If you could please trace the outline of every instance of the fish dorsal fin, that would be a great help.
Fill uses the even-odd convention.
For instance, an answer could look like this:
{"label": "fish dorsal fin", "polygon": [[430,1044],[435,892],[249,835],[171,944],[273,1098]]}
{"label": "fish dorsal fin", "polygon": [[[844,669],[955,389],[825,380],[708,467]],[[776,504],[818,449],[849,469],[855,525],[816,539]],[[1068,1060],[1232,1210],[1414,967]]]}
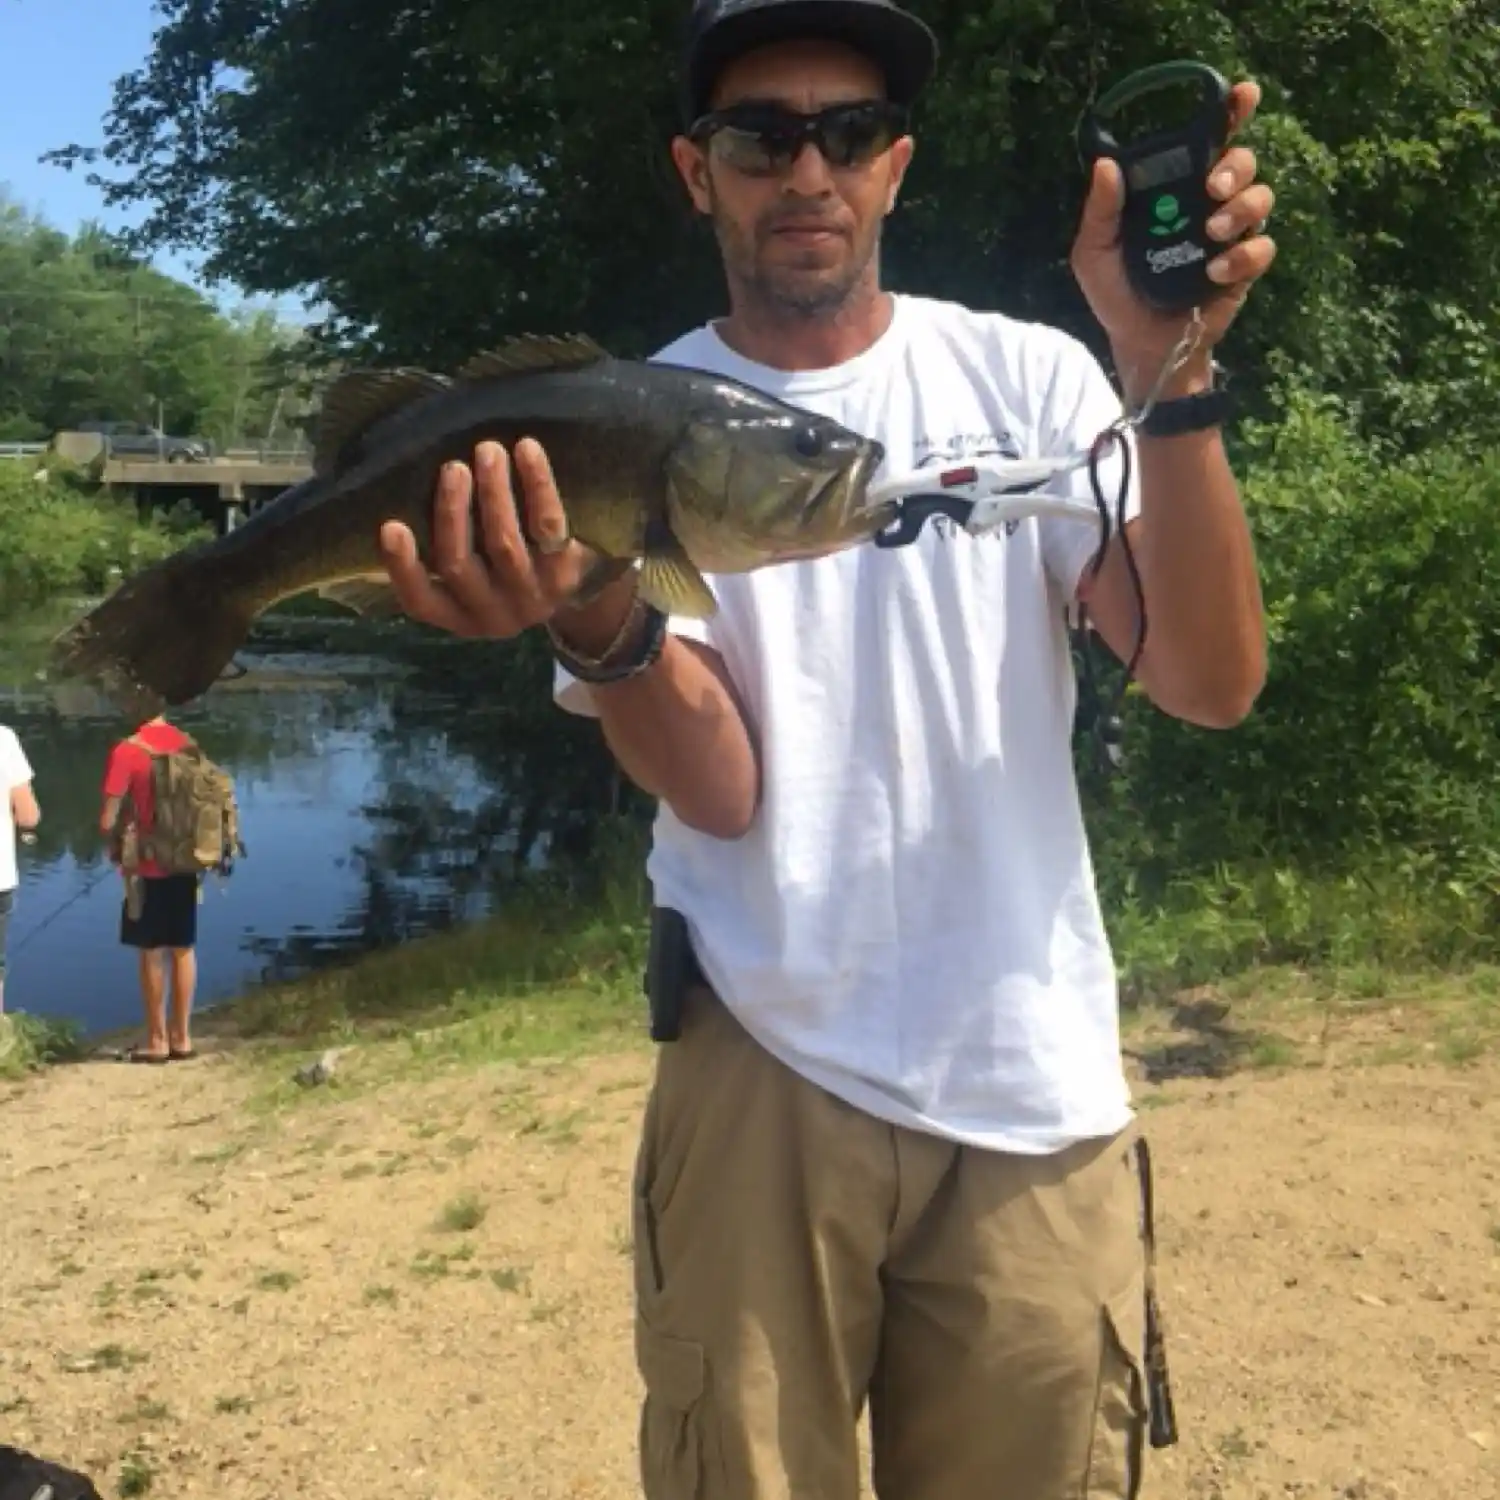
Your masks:
{"label": "fish dorsal fin", "polygon": [[717,614],[718,606],[711,589],[697,568],[683,551],[676,549],[649,554],[642,560],[637,591],[643,600],[668,614],[697,619],[711,619]]}
{"label": "fish dorsal fin", "polygon": [[446,377],[418,369],[400,368],[389,370],[357,370],[341,376],[330,386],[323,399],[314,454],[314,469],[321,475],[339,468],[340,459],[351,443],[385,416],[421,398],[448,389],[451,383]]}
{"label": "fish dorsal fin", "polygon": [[458,370],[456,378],[466,382],[476,382],[547,370],[563,370],[583,368],[610,357],[606,350],[587,335],[522,335],[475,355]]}

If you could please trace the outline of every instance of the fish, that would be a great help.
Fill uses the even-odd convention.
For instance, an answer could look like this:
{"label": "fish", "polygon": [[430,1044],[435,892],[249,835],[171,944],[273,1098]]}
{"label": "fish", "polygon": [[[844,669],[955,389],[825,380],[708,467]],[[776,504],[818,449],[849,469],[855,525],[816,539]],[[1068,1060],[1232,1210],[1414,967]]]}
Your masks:
{"label": "fish", "polygon": [[641,598],[665,612],[706,620],[718,611],[706,574],[741,574],[772,564],[823,557],[869,539],[896,519],[893,503],[873,500],[867,489],[885,454],[880,442],[722,375],[674,364],[616,358],[587,334],[521,335],[475,355],[450,376],[415,367],[352,370],[330,384],[319,413],[310,475],[215,539],[185,548],[133,575],[52,641],[55,673],[89,679],[135,712],[162,711],[204,695],[221,676],[263,613],[288,598],[312,591],[366,618],[394,618],[401,613],[382,561],[377,535],[388,520],[412,527],[421,557],[430,556],[434,489],[445,462],[470,462],[477,443],[534,438],[548,454],[572,535],[592,554],[575,602],[582,602],[634,566]]}

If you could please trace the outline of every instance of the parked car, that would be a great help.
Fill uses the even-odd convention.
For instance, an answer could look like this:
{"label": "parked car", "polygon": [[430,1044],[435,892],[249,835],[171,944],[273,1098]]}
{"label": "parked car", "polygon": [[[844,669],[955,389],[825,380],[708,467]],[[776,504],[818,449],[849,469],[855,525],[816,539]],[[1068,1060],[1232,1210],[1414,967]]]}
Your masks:
{"label": "parked car", "polygon": [[76,431],[101,435],[108,456],[148,458],[172,463],[209,461],[212,456],[211,445],[202,439],[168,436],[153,427],[130,421],[98,421],[80,423]]}

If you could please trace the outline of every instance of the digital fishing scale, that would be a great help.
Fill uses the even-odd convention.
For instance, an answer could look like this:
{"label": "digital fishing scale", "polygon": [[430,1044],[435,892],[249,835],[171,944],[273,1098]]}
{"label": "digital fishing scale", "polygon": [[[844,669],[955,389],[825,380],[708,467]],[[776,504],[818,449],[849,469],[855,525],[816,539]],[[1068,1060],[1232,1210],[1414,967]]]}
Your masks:
{"label": "digital fishing scale", "polygon": [[[1230,124],[1228,81],[1213,68],[1195,60],[1173,60],[1143,68],[1123,78],[1085,111],[1078,129],[1079,150],[1090,168],[1101,156],[1115,160],[1123,171],[1126,193],[1121,222],[1121,250],[1129,280],[1142,297],[1163,313],[1186,312],[1196,307],[1217,288],[1206,275],[1207,265],[1225,246],[1209,237],[1205,223],[1221,206],[1208,194],[1207,177],[1227,142]],[[1181,127],[1152,131],[1121,145],[1108,124],[1123,106],[1146,95],[1192,81],[1200,86],[1200,104],[1193,118]]]}

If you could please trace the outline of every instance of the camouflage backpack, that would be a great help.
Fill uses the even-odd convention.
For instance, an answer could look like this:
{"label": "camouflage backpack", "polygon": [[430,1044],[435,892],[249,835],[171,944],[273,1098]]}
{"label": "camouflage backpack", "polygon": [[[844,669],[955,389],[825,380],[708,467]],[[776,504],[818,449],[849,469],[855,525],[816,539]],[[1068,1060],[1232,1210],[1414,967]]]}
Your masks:
{"label": "camouflage backpack", "polygon": [[136,735],[130,741],[150,754],[154,812],[151,831],[139,835],[139,858],[152,861],[169,874],[202,873],[222,867],[225,861],[245,852],[239,836],[238,810],[232,780],[191,738],[171,753],[155,750]]}

